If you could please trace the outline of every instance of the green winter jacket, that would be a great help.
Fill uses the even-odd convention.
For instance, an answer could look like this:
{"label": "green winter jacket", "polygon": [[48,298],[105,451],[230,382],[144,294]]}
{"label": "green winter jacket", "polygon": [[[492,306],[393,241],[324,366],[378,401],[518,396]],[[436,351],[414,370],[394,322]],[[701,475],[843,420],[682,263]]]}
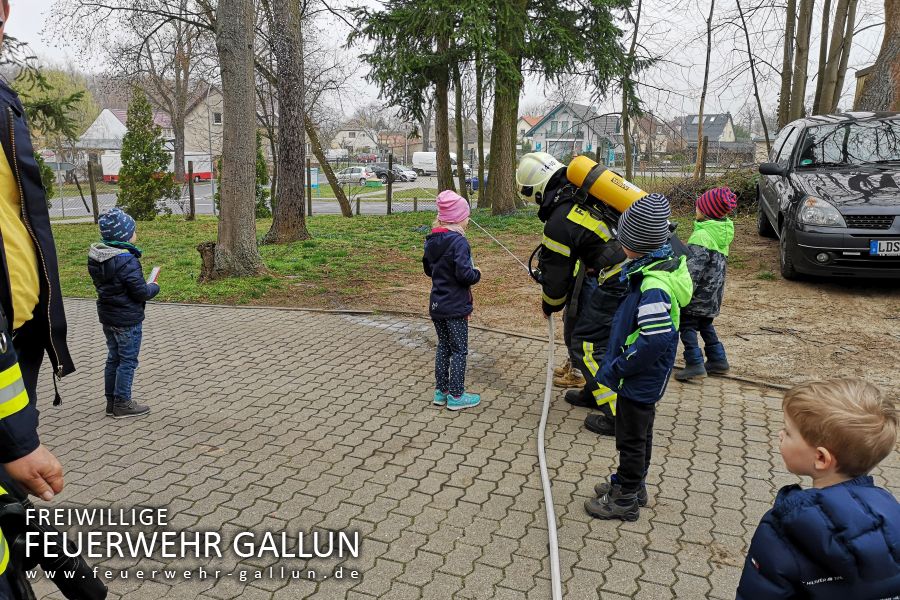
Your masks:
{"label": "green winter jacket", "polygon": [[685,313],[696,317],[715,318],[719,314],[724,295],[727,261],[730,245],[734,238],[734,223],[728,218],[721,220],[713,220],[695,221],[694,230],[688,241],[688,268],[694,283],[694,293],[692,301],[685,309]]}

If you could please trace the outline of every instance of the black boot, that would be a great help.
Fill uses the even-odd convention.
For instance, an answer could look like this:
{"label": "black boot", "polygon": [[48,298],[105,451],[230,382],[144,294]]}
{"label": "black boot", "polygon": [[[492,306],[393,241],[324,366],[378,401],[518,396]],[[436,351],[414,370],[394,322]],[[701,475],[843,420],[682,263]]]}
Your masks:
{"label": "black boot", "polygon": [[586,417],[584,424],[586,429],[600,435],[615,436],[615,420],[601,413],[599,414],[592,414]]}
{"label": "black boot", "polygon": [[638,496],[636,492],[624,493],[618,484],[614,484],[609,493],[601,497],[585,501],[585,509],[592,517],[605,520],[618,519],[624,521],[635,521],[639,518],[640,510]]}
{"label": "black boot", "polygon": [[571,390],[567,391],[564,397],[566,402],[575,407],[592,408],[597,408],[597,405],[590,391],[586,387],[579,390]]}
{"label": "black boot", "polygon": [[113,416],[113,412],[114,398],[113,396],[106,396],[106,410],[105,412],[106,416]]}
{"label": "black boot", "polygon": [[705,367],[706,371],[711,374],[725,374],[729,372],[730,366],[726,358],[721,360],[712,361],[712,360],[706,362]]}
{"label": "black boot", "polygon": [[[612,492],[617,493],[621,492],[621,487],[617,482],[617,475],[613,474],[608,481],[602,481],[595,486],[595,493],[598,498],[602,497]],[[649,498],[647,489],[645,484],[642,483],[637,493],[637,497],[639,506],[643,507],[647,506]]]}
{"label": "black boot", "polygon": [[703,363],[698,363],[696,364],[687,364],[686,367],[675,372],[674,376],[677,381],[687,381],[693,379],[699,379],[704,378],[708,375]]}

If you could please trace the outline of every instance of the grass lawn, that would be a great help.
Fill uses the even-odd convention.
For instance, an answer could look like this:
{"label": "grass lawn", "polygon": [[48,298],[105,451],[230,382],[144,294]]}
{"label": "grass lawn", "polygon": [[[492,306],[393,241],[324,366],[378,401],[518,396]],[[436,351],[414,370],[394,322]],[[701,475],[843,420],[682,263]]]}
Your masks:
{"label": "grass lawn", "polygon": [[[138,245],[145,252],[141,262],[147,275],[154,266],[161,266],[159,301],[239,304],[258,303],[310,306],[317,295],[332,294],[351,302],[373,290],[396,289],[420,276],[423,239],[434,216],[433,211],[379,216],[355,216],[351,220],[335,215],[314,216],[307,221],[312,239],[285,245],[260,246],[260,252],[269,273],[253,278],[233,278],[202,285],[196,282],[200,269],[200,257],[195,248],[200,242],[216,240],[217,220],[212,217],[200,217],[196,222],[186,222],[179,216],[161,217],[154,221],[138,223]],[[95,297],[95,291],[86,269],[87,251],[91,243],[98,241],[97,227],[91,223],[54,225],[64,296]],[[476,210],[472,217],[507,245],[517,244],[521,260],[527,260],[526,251],[540,240],[542,224],[537,218],[536,209],[529,207],[509,216],[493,217],[485,210]],[[470,234],[480,259],[494,254],[498,260],[512,261],[475,226],[470,226]],[[685,237],[691,229],[688,219],[678,218],[680,236]],[[257,222],[258,237],[262,237],[271,225],[270,219]],[[730,262],[739,264],[743,257],[733,252]]]}

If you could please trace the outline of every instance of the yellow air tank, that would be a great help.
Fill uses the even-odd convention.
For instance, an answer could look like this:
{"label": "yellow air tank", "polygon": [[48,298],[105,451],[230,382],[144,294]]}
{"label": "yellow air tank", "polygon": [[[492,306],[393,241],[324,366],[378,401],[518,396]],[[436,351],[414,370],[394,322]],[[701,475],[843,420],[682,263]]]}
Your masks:
{"label": "yellow air tank", "polygon": [[[624,212],[638,199],[646,195],[644,191],[607,168],[596,179],[587,191],[592,196],[610,206],[620,213]],[[595,169],[602,170],[598,163],[585,156],[577,156],[570,163],[567,169],[567,180],[577,186],[582,187],[591,171]]]}

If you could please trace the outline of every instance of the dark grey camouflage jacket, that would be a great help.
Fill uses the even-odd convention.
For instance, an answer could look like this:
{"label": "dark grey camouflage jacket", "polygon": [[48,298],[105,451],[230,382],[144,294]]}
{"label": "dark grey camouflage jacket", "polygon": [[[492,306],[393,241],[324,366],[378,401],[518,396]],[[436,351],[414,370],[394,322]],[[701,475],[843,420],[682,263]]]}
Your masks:
{"label": "dark grey camouflage jacket", "polygon": [[688,241],[688,253],[687,265],[694,284],[694,293],[690,304],[683,309],[683,313],[692,316],[713,318],[719,315],[724,295],[727,260],[730,245],[734,237],[734,226],[730,218],[721,220],[708,220],[695,222],[694,231]]}

